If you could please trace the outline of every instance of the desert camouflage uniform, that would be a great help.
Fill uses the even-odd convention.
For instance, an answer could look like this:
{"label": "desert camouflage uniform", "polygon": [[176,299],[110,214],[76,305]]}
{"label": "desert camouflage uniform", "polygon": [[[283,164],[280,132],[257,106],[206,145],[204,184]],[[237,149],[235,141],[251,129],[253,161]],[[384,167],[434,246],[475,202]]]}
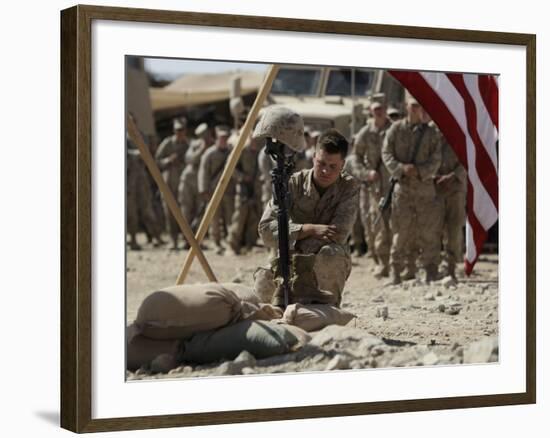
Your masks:
{"label": "desert camouflage uniform", "polygon": [[[185,154],[188,148],[188,142],[178,143],[175,134],[164,139],[157,150],[155,156],[158,166],[162,173],[164,179],[174,196],[177,197],[180,178],[185,165]],[[169,211],[166,203],[164,202],[164,209],[167,220],[167,225],[168,231],[173,241],[174,247],[177,247],[178,236],[180,232],[179,227],[175,219]],[[172,162],[169,157],[175,153],[178,157]]]}
{"label": "desert camouflage uniform", "polygon": [[365,178],[369,171],[375,171],[379,174],[379,179],[369,183],[368,188],[368,222],[371,226],[374,242],[374,251],[383,269],[379,272],[387,272],[389,264],[389,260],[391,244],[390,213],[389,209],[385,212],[374,228],[374,224],[379,214],[379,210],[378,206],[381,199],[387,192],[390,184],[390,175],[382,160],[382,150],[384,139],[388,130],[392,124],[391,120],[387,119],[385,125],[378,129],[374,123],[374,119],[370,119],[365,126],[359,131],[355,144],[355,153],[358,158],[357,163],[357,167],[354,174],[361,179]]}
{"label": "desert camouflage uniform", "polygon": [[[357,215],[351,233],[350,244],[355,252],[360,256],[364,254],[363,249],[366,243],[365,236],[365,231],[359,208],[357,208]],[[357,158],[354,154],[349,154],[346,158],[344,166],[344,171],[350,174],[355,176],[354,173],[355,162]],[[360,200],[359,202],[358,207],[360,206]],[[360,194],[361,197],[362,190]]]}
{"label": "desert camouflage uniform", "polygon": [[127,138],[127,179],[126,183],[127,197],[127,231],[132,238],[132,240],[135,244],[135,236],[138,231],[140,221],[142,222],[148,234],[157,239],[160,243],[160,228],[156,218],[153,206],[153,194],[147,178],[146,170],[143,163],[138,148]]}
{"label": "desert camouflage uniform", "polygon": [[202,202],[199,196],[198,183],[198,171],[201,158],[208,146],[205,140],[201,138],[192,141],[185,155],[186,166],[181,175],[178,190],[178,200],[184,216],[189,224],[193,224],[193,228],[196,228],[196,223],[201,220],[197,217],[202,207]]}
{"label": "desert camouflage uniform", "polygon": [[[359,185],[356,179],[347,173],[343,172],[338,180],[320,196],[313,182],[313,169],[294,173],[289,180],[289,193],[290,199],[289,212],[289,248],[293,253],[315,255],[314,270],[319,289],[330,292],[332,299],[331,304],[339,305],[345,283],[351,271],[351,259],[347,240],[350,235],[356,216],[358,205]],[[271,199],[259,223],[259,233],[265,245],[272,248],[278,248],[278,240],[277,209]],[[336,236],[333,242],[328,243],[312,237],[299,240],[296,239],[305,223],[331,225],[336,225]]]}
{"label": "desert camouflage uniform", "polygon": [[[392,198],[391,228],[393,233],[391,252],[391,265],[397,275],[402,271],[407,259],[407,253],[411,246],[410,240],[416,231],[421,263],[432,278],[436,273],[440,258],[440,241],[439,237],[440,221],[440,211],[435,191],[434,178],[441,163],[441,145],[437,131],[432,127],[425,124],[411,124],[407,118],[394,123],[387,132],[382,151],[382,159],[391,176],[398,179]],[[418,177],[408,177],[403,174],[403,164],[414,164],[418,172]],[[420,139],[420,143],[415,157],[415,147]]]}
{"label": "desert camouflage uniform", "polygon": [[[227,240],[233,251],[238,254],[243,243],[248,247],[253,247],[256,243],[258,234],[257,229],[262,212],[261,193],[262,188],[259,176],[259,165],[258,161],[259,147],[253,148],[249,142],[243,149],[241,156],[235,170],[234,175],[236,179],[235,202],[234,210]],[[245,181],[245,177],[250,178],[250,182]]]}
{"label": "desert camouflage uniform", "polygon": [[354,143],[352,154],[348,157],[347,161],[350,167],[350,173],[358,179],[360,180],[361,184],[359,199],[359,213],[365,234],[365,239],[367,243],[369,256],[375,258],[374,243],[374,232],[369,211],[368,183],[366,179],[367,170],[365,166],[366,156],[366,145],[362,143],[357,144],[357,139]]}
{"label": "desert camouflage uniform", "polygon": [[[227,149],[220,149],[215,143],[205,151],[200,160],[198,175],[198,188],[199,192],[202,196],[206,193],[212,196],[216,188],[224,169],[227,158],[232,150],[228,144]],[[232,178],[227,187],[220,203],[213,217],[210,228],[211,236],[218,248],[221,248],[222,227],[229,228],[231,221],[234,209],[235,184]]]}
{"label": "desert camouflage uniform", "polygon": [[436,184],[436,192],[439,199],[442,210],[442,236],[445,243],[445,249],[449,274],[454,276],[456,264],[462,260],[463,256],[463,228],[465,224],[466,216],[465,212],[466,204],[467,179],[466,170],[460,163],[455,153],[445,139],[440,133],[442,145],[442,157],[441,166],[436,174],[440,176],[453,173],[453,178],[440,184]]}

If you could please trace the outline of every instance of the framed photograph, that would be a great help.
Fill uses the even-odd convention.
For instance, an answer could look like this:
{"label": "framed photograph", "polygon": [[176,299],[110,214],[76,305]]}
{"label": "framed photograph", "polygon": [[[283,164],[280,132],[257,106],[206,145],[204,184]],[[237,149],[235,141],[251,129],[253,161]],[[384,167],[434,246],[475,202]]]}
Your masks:
{"label": "framed photograph", "polygon": [[280,18],[86,6],[61,11],[61,426],[78,433],[536,403],[535,200],[535,35]]}

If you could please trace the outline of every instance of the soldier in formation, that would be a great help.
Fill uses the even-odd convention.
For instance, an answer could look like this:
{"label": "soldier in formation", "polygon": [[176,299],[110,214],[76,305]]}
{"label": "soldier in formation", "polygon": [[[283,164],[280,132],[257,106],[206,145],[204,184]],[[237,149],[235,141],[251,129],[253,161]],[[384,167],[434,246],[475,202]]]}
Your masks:
{"label": "soldier in formation", "polygon": [[380,103],[376,102],[371,105],[370,109],[373,117],[368,120],[366,125],[359,131],[356,137],[353,153],[353,173],[362,183],[362,191],[360,201],[360,209],[366,234],[369,250],[373,255],[379,266],[375,272],[377,278],[389,276],[389,262],[391,242],[390,217],[390,212],[386,211],[380,218],[378,206],[381,199],[387,192],[390,184],[390,175],[382,160],[382,146],[388,130],[392,124],[386,113],[385,107]]}
{"label": "soldier in formation", "polygon": [[[465,169],[458,160],[454,151],[439,131],[442,147],[442,160],[435,179],[436,192],[441,210],[440,214],[442,223],[441,232],[441,238],[444,244],[447,270],[444,274],[450,276],[456,280],[456,264],[462,260],[463,254],[463,228],[465,224],[465,211],[467,184],[467,177]],[[429,124],[436,127],[432,120]]]}
{"label": "soldier in formation", "polygon": [[251,138],[247,143],[243,149],[235,170],[234,175],[236,182],[234,206],[234,212],[232,217],[227,240],[230,248],[227,254],[240,254],[243,245],[249,250],[256,244],[257,238],[257,229],[260,217],[262,213],[262,188],[259,176],[259,156],[260,148],[263,146],[259,140]]}
{"label": "soldier in formation", "polygon": [[[231,149],[228,139],[230,132],[229,128],[225,126],[216,126],[216,142],[205,151],[200,160],[198,175],[198,190],[203,202],[208,202],[211,198],[219,181]],[[217,254],[221,254],[225,251],[222,242],[222,232],[228,230],[230,226],[234,210],[235,182],[231,179],[226,189],[222,199],[213,217],[210,228],[210,235],[214,242]]]}
{"label": "soldier in formation", "polygon": [[[178,199],[183,215],[191,225],[193,232],[197,230],[199,221],[201,220],[201,213],[204,209],[205,204],[199,195],[198,184],[198,174],[201,157],[205,152],[213,143],[213,139],[207,124],[202,122],[195,130],[195,134],[197,138],[192,141],[185,155],[185,167],[181,175],[178,190]],[[186,242],[184,249],[189,249],[189,243]]]}
{"label": "soldier in formation", "polygon": [[407,259],[407,252],[410,248],[412,236],[416,234],[421,264],[426,271],[426,282],[436,280],[440,258],[440,241],[438,231],[440,224],[440,210],[434,184],[434,179],[441,164],[441,143],[439,134],[434,127],[424,123],[424,110],[415,99],[409,98],[407,105],[407,117],[393,124],[386,134],[382,151],[382,159],[391,176],[397,180],[392,200],[390,221],[393,235],[390,257],[393,284],[401,284],[401,274]]}
{"label": "soldier in formation", "polygon": [[[156,152],[155,157],[164,179],[172,193],[177,196],[180,179],[185,163],[185,155],[189,146],[187,135],[187,122],[185,118],[173,120],[173,134],[162,141]],[[178,224],[170,212],[165,202],[164,207],[168,231],[172,240],[172,250],[178,250],[178,236],[180,233]]]}
{"label": "soldier in formation", "polygon": [[126,183],[127,197],[127,232],[130,237],[129,245],[131,250],[142,250],[136,238],[140,223],[142,223],[147,233],[153,241],[154,246],[159,246],[165,243],[161,237],[161,231],[153,206],[153,194],[147,178],[146,170],[137,147],[127,135],[127,179]]}

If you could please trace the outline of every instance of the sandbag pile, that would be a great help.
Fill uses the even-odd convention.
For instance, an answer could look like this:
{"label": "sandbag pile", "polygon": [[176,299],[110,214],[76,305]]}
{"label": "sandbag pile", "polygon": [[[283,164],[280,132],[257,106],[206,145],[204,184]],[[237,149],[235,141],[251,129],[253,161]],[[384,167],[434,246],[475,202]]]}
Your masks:
{"label": "sandbag pile", "polygon": [[305,332],[319,330],[330,324],[346,325],[355,315],[327,304],[316,304],[310,305],[294,304],[287,307],[284,313],[280,308],[262,302],[251,287],[235,283],[207,283],[203,284],[172,286],[151,293],[143,301],[139,308],[135,322],[127,329],[127,368],[132,371],[144,366],[149,367],[157,358],[162,357],[163,363],[174,364],[181,362],[201,364],[236,358],[242,351],[247,351],[258,359],[294,351],[308,342],[311,337]]}

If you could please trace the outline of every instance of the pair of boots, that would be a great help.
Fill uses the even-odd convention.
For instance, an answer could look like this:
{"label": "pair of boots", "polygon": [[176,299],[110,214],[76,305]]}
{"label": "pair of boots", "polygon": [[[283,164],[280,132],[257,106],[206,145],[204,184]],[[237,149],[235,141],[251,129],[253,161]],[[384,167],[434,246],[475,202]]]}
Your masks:
{"label": "pair of boots", "polygon": [[[401,276],[401,268],[394,265],[392,271],[391,284],[396,285],[400,284],[404,280],[410,280],[416,277],[414,270],[409,267],[406,270],[403,276]],[[429,265],[425,267],[426,274],[425,277],[425,283],[430,283],[438,280],[439,278],[438,268],[437,265]]]}

